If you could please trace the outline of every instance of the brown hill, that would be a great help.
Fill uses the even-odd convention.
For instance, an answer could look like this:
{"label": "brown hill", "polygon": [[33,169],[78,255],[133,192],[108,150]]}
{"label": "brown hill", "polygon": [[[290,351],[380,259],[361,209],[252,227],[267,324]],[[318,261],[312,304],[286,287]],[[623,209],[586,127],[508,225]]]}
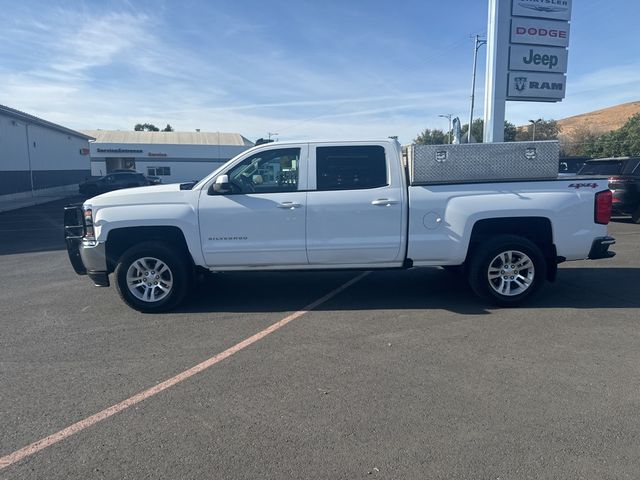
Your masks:
{"label": "brown hill", "polygon": [[606,133],[619,128],[623,126],[630,117],[640,112],[640,101],[636,101],[615,106],[562,119],[556,122],[560,125],[562,136],[569,136],[577,130],[588,131],[594,134]]}

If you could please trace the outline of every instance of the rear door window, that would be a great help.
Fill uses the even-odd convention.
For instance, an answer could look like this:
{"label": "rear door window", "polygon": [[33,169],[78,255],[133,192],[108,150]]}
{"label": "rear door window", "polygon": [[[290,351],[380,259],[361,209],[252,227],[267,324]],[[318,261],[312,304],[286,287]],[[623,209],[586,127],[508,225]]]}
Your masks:
{"label": "rear door window", "polygon": [[317,147],[316,152],[316,175],[318,191],[367,189],[380,187],[388,185],[386,160],[384,146],[336,146],[334,147]]}

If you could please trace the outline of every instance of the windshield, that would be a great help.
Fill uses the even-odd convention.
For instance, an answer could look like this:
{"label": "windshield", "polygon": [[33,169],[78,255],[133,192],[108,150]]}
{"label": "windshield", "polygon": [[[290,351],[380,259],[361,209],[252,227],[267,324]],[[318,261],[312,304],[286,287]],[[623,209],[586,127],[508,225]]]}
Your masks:
{"label": "windshield", "polygon": [[604,175],[606,176],[617,175],[621,173],[623,168],[624,162],[622,161],[602,161],[600,162],[587,162],[578,173],[580,175]]}

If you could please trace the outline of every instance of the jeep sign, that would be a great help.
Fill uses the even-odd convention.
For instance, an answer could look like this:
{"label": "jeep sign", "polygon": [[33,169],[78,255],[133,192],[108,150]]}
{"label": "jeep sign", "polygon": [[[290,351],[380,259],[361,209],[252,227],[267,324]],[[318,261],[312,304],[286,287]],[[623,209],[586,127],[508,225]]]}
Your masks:
{"label": "jeep sign", "polygon": [[571,16],[572,0],[513,0],[512,13],[513,16],[520,16],[559,20],[569,21]]}
{"label": "jeep sign", "polygon": [[532,45],[511,45],[510,50],[509,70],[538,71],[556,73],[566,73],[567,65],[568,52],[565,48],[551,47],[543,47]]}
{"label": "jeep sign", "polygon": [[566,78],[563,74],[551,73],[510,72],[508,78],[508,94],[507,99],[512,100],[557,101],[563,99],[565,95],[566,85]]}
{"label": "jeep sign", "polygon": [[511,30],[511,43],[541,45],[550,46],[567,47],[569,43],[569,32],[570,28],[568,23],[564,22],[513,17],[512,21]]}

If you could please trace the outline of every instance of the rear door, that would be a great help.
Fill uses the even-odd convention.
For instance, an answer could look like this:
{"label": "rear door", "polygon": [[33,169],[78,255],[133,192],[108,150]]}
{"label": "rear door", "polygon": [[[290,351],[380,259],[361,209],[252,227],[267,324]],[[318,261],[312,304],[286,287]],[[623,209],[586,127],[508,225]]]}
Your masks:
{"label": "rear door", "polygon": [[403,193],[400,179],[392,177],[399,174],[389,166],[389,155],[384,144],[340,145],[320,144],[310,146],[310,171],[306,226],[307,236],[307,256],[311,265],[336,265],[389,264],[400,261],[401,253],[403,205]]}

